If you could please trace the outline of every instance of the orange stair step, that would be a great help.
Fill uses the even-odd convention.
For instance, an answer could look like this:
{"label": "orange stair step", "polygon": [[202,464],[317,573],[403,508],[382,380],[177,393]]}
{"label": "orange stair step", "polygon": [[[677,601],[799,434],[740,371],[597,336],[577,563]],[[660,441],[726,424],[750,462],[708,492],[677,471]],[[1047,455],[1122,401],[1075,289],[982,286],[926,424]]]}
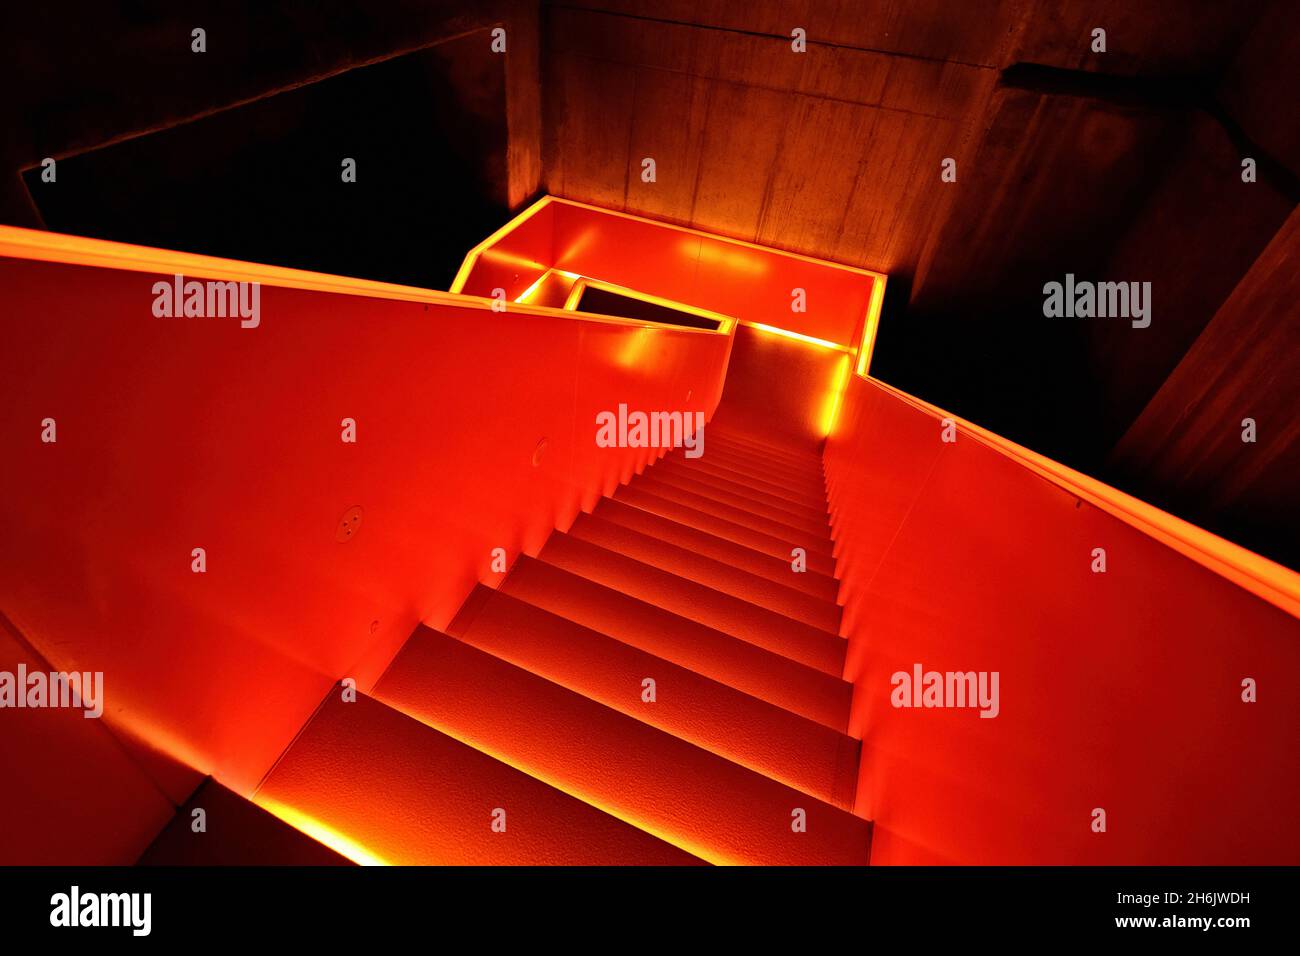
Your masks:
{"label": "orange stair step", "polygon": [[772,517],[783,515],[809,521],[830,523],[827,508],[800,504],[731,480],[698,470],[692,471],[685,467],[676,456],[666,456],[655,465],[652,472],[658,479],[680,483],[685,488],[742,506],[753,504],[761,505],[773,511]]}
{"label": "orange stair step", "polygon": [[815,489],[824,487],[824,473],[820,462],[803,464],[795,464],[759,454],[725,443],[714,441],[706,443],[703,453],[698,460],[703,461],[719,461],[745,473],[779,484],[789,484],[797,487]]}
{"label": "orange stair step", "polygon": [[[698,865],[698,858],[376,700],[359,694],[355,702],[345,703],[336,687],[271,771],[255,799],[276,814],[304,821],[304,826],[337,835],[342,843],[361,848],[373,861],[397,864],[512,865]],[[488,709],[493,698],[492,689],[480,687],[481,698],[471,706]],[[505,832],[492,831],[495,810],[505,810]]]}
{"label": "orange stair step", "polygon": [[702,463],[726,470],[739,476],[744,480],[763,483],[761,487],[771,487],[785,489],[787,493],[796,496],[805,502],[817,502],[825,499],[826,493],[822,476],[811,472],[791,472],[759,464],[753,460],[731,453],[725,449],[708,449],[702,457],[694,459],[692,463]]}
{"label": "orange stair step", "polygon": [[678,483],[664,480],[651,469],[632,479],[630,485],[655,495],[779,538],[798,541],[805,538],[816,543],[817,548],[828,554],[833,550],[829,521],[810,521],[789,516],[774,517],[765,509],[747,502],[727,502],[701,492],[684,488]]}
{"label": "orange stair step", "polygon": [[838,634],[842,609],[832,601],[817,598],[801,590],[781,584],[726,563],[590,514],[581,514],[568,532],[571,536],[630,557],[649,565],[829,632]]}
{"label": "orange stair step", "polygon": [[[375,696],[430,725],[495,755],[532,775],[661,837],[705,860],[720,864],[794,865],[799,864],[861,865],[868,863],[871,828],[866,820],[662,731],[446,635],[422,627],[409,639],[374,689]],[[792,821],[806,821],[805,832],[795,832]]]}
{"label": "orange stair step", "polygon": [[[506,594],[479,585],[446,630],[451,636],[635,719],[835,805],[850,808],[857,780],[859,741],[806,718]],[[643,682],[647,677],[655,681],[656,699],[652,704],[643,700]]]}
{"label": "orange stair step", "polygon": [[838,731],[846,730],[853,686],[841,679],[842,661],[825,671],[803,664],[562,569],[531,558],[521,557],[498,590],[630,645],[724,683]]}
{"label": "orange stair step", "polygon": [[600,501],[592,512],[594,516],[697,553],[782,585],[805,592],[818,599],[835,602],[838,594],[838,582],[833,577],[811,570],[796,572],[792,569],[790,556],[776,557],[661,515],[606,497]]}
{"label": "orange stair step", "polygon": [[796,485],[786,482],[769,480],[752,475],[713,458],[705,457],[689,459],[671,452],[661,460],[689,474],[701,474],[724,479],[761,492],[781,498],[802,506],[814,508],[825,508],[827,503],[825,487],[814,487],[802,482]]}
{"label": "orange stair step", "polygon": [[795,548],[802,548],[806,556],[808,570],[829,576],[834,575],[834,562],[823,542],[813,540],[811,535],[801,539],[796,536],[789,538],[775,536],[662,497],[631,484],[619,487],[612,499],[652,512],[717,536],[790,562]]}
{"label": "orange stair step", "polygon": [[767,445],[727,432],[713,429],[706,431],[706,450],[711,443],[714,447],[723,448],[742,456],[770,462],[799,471],[822,473],[822,459],[819,454],[811,452],[801,452],[782,447]]}
{"label": "orange stair step", "polygon": [[775,435],[736,427],[725,421],[715,418],[708,426],[709,435],[766,452],[780,454],[799,461],[811,460],[821,462],[821,442],[811,442],[795,443],[783,440]]}
{"label": "orange stair step", "polygon": [[556,532],[539,553],[539,560],[565,569],[647,602],[669,609],[681,616],[819,669],[842,668],[848,643],[837,635],[676,575],[575,537]]}

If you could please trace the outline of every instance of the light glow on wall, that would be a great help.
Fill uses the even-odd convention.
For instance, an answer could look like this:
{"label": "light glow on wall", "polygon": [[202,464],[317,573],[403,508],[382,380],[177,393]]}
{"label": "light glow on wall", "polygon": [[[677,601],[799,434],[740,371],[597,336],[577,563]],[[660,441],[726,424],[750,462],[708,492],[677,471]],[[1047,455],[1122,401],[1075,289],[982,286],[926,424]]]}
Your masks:
{"label": "light glow on wall", "polygon": [[264,809],[284,822],[343,856],[362,866],[386,866],[390,864],[344,834],[301,811],[268,797],[256,797],[255,802]]}
{"label": "light glow on wall", "polygon": [[847,347],[839,344],[777,327],[755,322],[746,321],[742,324],[759,331],[791,339],[822,348],[840,351],[850,351]]}
{"label": "light glow on wall", "polygon": [[856,365],[856,373],[865,377],[868,373],[883,304],[885,282],[884,278],[877,278],[873,285],[868,310],[865,318],[863,332]]}
{"label": "light glow on wall", "polygon": [[850,372],[850,359],[849,355],[844,355],[839,363],[832,386],[828,394],[823,407],[820,430],[822,435],[830,435],[833,430],[843,399]]}

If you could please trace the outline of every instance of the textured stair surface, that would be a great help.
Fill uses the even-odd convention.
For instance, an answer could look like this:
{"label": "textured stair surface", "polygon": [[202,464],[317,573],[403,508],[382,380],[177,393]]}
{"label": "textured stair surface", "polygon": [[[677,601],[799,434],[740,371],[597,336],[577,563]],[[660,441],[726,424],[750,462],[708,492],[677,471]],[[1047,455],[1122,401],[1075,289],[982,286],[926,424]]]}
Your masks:
{"label": "textured stair surface", "polygon": [[762,459],[753,454],[718,441],[715,436],[703,455],[698,458],[684,460],[687,465],[698,465],[706,468],[728,472],[779,490],[788,496],[807,504],[818,505],[823,501],[824,481],[819,465],[796,465],[777,462],[772,458]]}
{"label": "textured stair surface", "polygon": [[834,675],[764,649],[556,567],[521,557],[500,590],[622,641],[842,731],[847,724],[852,686]]}
{"label": "textured stair surface", "polygon": [[842,611],[834,602],[818,598],[787,584],[782,584],[687,549],[592,515],[583,514],[570,529],[569,535],[695,582],[830,632],[838,633]]}
{"label": "textured stair surface", "polygon": [[825,509],[825,497],[823,489],[805,482],[792,483],[744,472],[733,462],[726,462],[707,454],[697,459],[689,459],[674,454],[662,463],[666,471],[700,477],[701,481],[716,482],[726,482],[730,485],[738,485],[752,492],[760,493],[765,497],[773,497],[796,506],[814,509]]}
{"label": "textured stair surface", "polygon": [[788,514],[777,513],[772,509],[747,503],[740,504],[726,501],[698,490],[685,488],[678,482],[663,481],[651,470],[638,479],[636,487],[657,496],[785,540],[800,542],[808,541],[819,550],[830,553],[832,546],[825,523]]}
{"label": "textured stair surface", "polygon": [[592,515],[697,553],[780,584],[801,590],[824,601],[835,602],[839,584],[830,576],[810,570],[803,573],[792,573],[790,556],[774,557],[671,519],[607,498],[598,503]]}
{"label": "textured stair surface", "polygon": [[[703,458],[672,451],[545,543],[536,557],[520,556],[504,578],[476,587],[444,632],[420,626],[367,695],[346,703],[336,688],[270,773],[255,799],[299,829],[362,863],[867,864],[872,824],[852,812],[862,744],[846,733],[853,687],[843,679],[845,651],[820,457],[814,450],[781,446],[749,433],[717,428],[707,433]],[[491,825],[499,812],[505,813],[505,833]]]}
{"label": "textured stair surface", "polygon": [[655,481],[719,503],[742,506],[764,516],[791,526],[805,528],[814,533],[822,533],[828,516],[816,507],[804,505],[756,490],[734,482],[698,471],[688,471],[673,457],[658,464],[652,473]]}
{"label": "textured stair surface", "polygon": [[[593,807],[364,695],[349,704],[336,689],[272,770],[256,796],[282,814],[287,807],[303,817],[307,826],[327,828],[366,850],[375,862],[410,864],[698,864],[689,854]],[[492,830],[493,813],[505,809],[505,833]],[[476,706],[487,710],[493,694],[486,688]]]}
{"label": "textured stair surface", "polygon": [[649,603],[672,608],[681,616],[764,647],[775,652],[834,674],[843,671],[846,643],[837,635],[692,581],[566,534],[555,533],[539,555],[540,560],[592,579]]}
{"label": "textured stair surface", "polygon": [[796,547],[806,551],[808,568],[821,574],[833,575],[834,571],[829,546],[821,546],[809,536],[805,538],[793,533],[779,536],[662,497],[646,490],[636,480],[614,492],[614,500],[637,507],[707,532],[790,563]]}
{"label": "textured stair surface", "polygon": [[[709,862],[733,864],[865,864],[870,840],[869,824],[852,814],[728,760],[444,634],[423,627],[406,643],[374,690],[376,697],[430,725],[623,819],[637,823]],[[806,816],[807,832],[794,832],[791,824],[801,810]]]}
{"label": "textured stair surface", "polygon": [[[510,596],[480,586],[447,630],[456,638],[620,712],[841,807],[849,806],[856,780],[858,742],[844,734],[666,660],[586,628]],[[643,679],[654,679],[657,697],[652,704],[643,699]]]}

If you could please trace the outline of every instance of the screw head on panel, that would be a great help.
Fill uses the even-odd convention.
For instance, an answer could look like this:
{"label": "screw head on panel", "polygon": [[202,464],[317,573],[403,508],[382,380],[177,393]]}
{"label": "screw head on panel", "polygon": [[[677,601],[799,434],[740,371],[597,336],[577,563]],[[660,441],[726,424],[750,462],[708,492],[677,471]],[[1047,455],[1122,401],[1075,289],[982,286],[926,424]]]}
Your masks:
{"label": "screw head on panel", "polygon": [[358,533],[363,515],[363,509],[359,506],[352,506],[341,516],[336,529],[336,540],[340,542],[350,541]]}

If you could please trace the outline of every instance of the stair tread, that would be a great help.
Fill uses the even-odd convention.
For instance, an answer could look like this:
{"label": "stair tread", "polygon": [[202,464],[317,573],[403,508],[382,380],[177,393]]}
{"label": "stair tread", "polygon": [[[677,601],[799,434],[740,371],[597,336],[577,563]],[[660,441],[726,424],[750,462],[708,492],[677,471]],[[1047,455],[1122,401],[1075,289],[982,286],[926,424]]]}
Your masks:
{"label": "stair tread", "polygon": [[683,456],[671,454],[662,459],[691,474],[700,473],[712,475],[808,507],[825,508],[827,500],[825,487],[815,487],[803,482],[794,484],[777,480],[771,480],[747,473],[716,458],[704,457],[689,460]]}
{"label": "stair tread", "polygon": [[743,426],[716,414],[709,423],[710,433],[734,441],[741,442],[795,457],[815,458],[820,461],[822,441],[797,442],[790,441],[787,436],[766,431],[758,431],[751,427]]}
{"label": "stair tread", "polygon": [[[406,643],[375,688],[375,696],[434,727],[492,753],[533,776],[654,833],[711,863],[766,865],[825,864],[851,865],[868,863],[871,826],[866,820],[641,722],[449,636],[421,627]],[[806,815],[806,832],[795,832],[790,821],[801,811]]]}
{"label": "stair tread", "polygon": [[750,441],[738,438],[731,434],[714,429],[707,433],[706,453],[709,448],[723,448],[741,457],[750,458],[760,462],[769,462],[787,468],[792,471],[812,472],[821,475],[823,465],[821,456],[813,453],[799,453],[771,446],[762,446]]}
{"label": "stair tread", "polygon": [[675,456],[666,456],[647,471],[664,480],[680,482],[684,487],[696,490],[700,493],[720,496],[719,500],[731,501],[739,505],[757,504],[792,517],[808,521],[829,523],[829,511],[823,506],[806,505],[759,490],[752,486],[718,476],[698,469],[691,470],[683,466]]}
{"label": "stair tread", "polygon": [[752,452],[728,443],[715,440],[707,443],[704,451],[697,460],[703,461],[712,460],[727,462],[747,473],[780,483],[791,482],[816,488],[824,486],[824,472],[820,461],[798,464]]}
{"label": "stair tread", "polygon": [[[631,717],[844,809],[851,804],[857,776],[858,742],[849,736],[737,689],[506,594],[480,585],[447,629],[449,635]],[[642,699],[644,678],[656,681],[656,700],[649,704]]]}
{"label": "stair tread", "polygon": [[625,485],[616,490],[613,499],[653,512],[775,557],[791,561],[794,548],[804,548],[809,569],[830,576],[834,574],[834,562],[828,551],[811,540],[794,540],[780,538],[659,496],[633,485]]}
{"label": "stair tread", "polygon": [[671,611],[646,602],[544,562],[525,557],[520,559],[500,586],[500,591],[729,685],[840,731],[846,729],[853,686],[834,673],[808,666],[751,643],[681,617]]}
{"label": "stair tread", "polygon": [[570,535],[696,582],[832,633],[838,633],[842,611],[836,603],[704,555],[591,514],[581,514],[569,531]]}
{"label": "stair tread", "polygon": [[777,557],[665,516],[613,498],[603,498],[592,511],[594,516],[684,548],[690,549],[718,561],[726,563],[777,583],[801,590],[822,600],[835,601],[838,594],[838,582],[832,577],[812,569],[799,573],[793,571],[789,557]]}
{"label": "stair tread", "polygon": [[[377,860],[396,864],[511,865],[676,865],[700,863],[698,858],[370,697],[358,694],[355,702],[344,702],[337,687],[276,764],[257,794],[257,800],[278,814],[293,814],[347,838]],[[491,824],[497,807],[506,810],[506,832],[493,832]],[[479,704],[492,699],[488,688]]]}
{"label": "stair tread", "polygon": [[576,537],[556,531],[538,555],[538,559],[601,583],[649,603],[672,609],[676,614],[812,666],[838,673],[844,662],[847,642],[835,633],[818,628]]}
{"label": "stair tread", "polygon": [[726,502],[700,492],[683,488],[677,483],[666,481],[651,469],[632,479],[631,485],[661,497],[783,539],[798,540],[805,538],[816,543],[817,548],[829,554],[833,549],[829,521],[816,522],[789,516],[775,517],[745,502]]}
{"label": "stair tread", "polygon": [[776,441],[771,440],[774,436],[765,434],[761,435],[747,429],[738,428],[716,418],[708,424],[709,436],[715,436],[767,452],[782,454],[797,460],[808,460],[821,461],[821,449],[813,445]]}
{"label": "stair tread", "polygon": [[824,502],[826,494],[823,480],[820,475],[809,473],[789,473],[761,467],[749,460],[729,454],[724,450],[711,450],[709,454],[694,460],[691,464],[702,464],[725,470],[748,482],[763,483],[759,486],[782,489],[788,494],[797,496],[805,503]]}

